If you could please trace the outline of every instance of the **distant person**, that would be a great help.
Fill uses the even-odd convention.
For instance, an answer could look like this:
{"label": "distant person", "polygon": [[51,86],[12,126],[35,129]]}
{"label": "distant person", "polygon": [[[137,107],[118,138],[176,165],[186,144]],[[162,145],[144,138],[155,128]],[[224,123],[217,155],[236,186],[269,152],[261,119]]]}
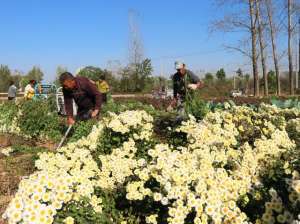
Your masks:
{"label": "distant person", "polygon": [[38,94],[42,94],[42,87],[41,83],[36,83],[35,88],[36,93]]}
{"label": "distant person", "polygon": [[187,69],[185,64],[181,62],[175,62],[175,69],[178,71],[172,76],[173,88],[173,99],[170,106],[173,107],[177,104],[178,100],[182,101],[184,102],[189,91],[195,90],[199,88],[203,87],[203,84],[197,76],[191,71]]}
{"label": "distant person", "polygon": [[34,88],[35,92],[35,94],[33,98],[34,99],[43,99],[45,96],[43,94],[42,84],[38,82],[35,82]]}
{"label": "distant person", "polygon": [[110,89],[108,84],[105,79],[105,76],[103,75],[101,75],[98,81],[95,82],[96,85],[100,93],[102,94],[103,98],[103,102],[105,102],[106,104],[107,100],[107,95]]}
{"label": "distant person", "polygon": [[11,81],[10,84],[8,91],[8,100],[15,100],[15,99],[17,95],[17,88],[14,83],[14,81]]}
{"label": "distant person", "polygon": [[33,98],[35,94],[35,89],[34,89],[36,82],[35,80],[30,80],[26,87],[25,86],[24,97],[26,100],[30,100],[33,99]]}
{"label": "distant person", "polygon": [[63,92],[64,98],[65,108],[68,119],[68,124],[70,125],[76,123],[73,114],[73,104],[72,100],[74,100],[78,107],[77,114],[77,120],[87,120],[92,118],[96,118],[99,114],[101,108],[102,102],[102,94],[98,91],[96,86],[87,78],[78,76],[74,77],[71,73],[65,72],[60,75],[60,82],[63,88]]}

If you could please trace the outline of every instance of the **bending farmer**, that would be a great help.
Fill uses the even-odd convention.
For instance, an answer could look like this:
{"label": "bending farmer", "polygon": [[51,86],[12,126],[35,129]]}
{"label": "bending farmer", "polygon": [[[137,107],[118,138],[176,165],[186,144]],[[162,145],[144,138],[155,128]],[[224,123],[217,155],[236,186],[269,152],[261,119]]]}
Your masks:
{"label": "bending farmer", "polygon": [[173,86],[173,100],[171,104],[171,107],[173,107],[177,104],[178,100],[182,102],[186,100],[186,98],[188,91],[195,90],[203,87],[203,83],[200,80],[194,73],[187,69],[186,68],[185,64],[181,62],[175,62],[175,69],[178,71],[172,76]]}
{"label": "bending farmer", "polygon": [[73,103],[73,98],[78,107],[77,114],[77,120],[87,120],[91,118],[96,118],[98,115],[101,108],[102,102],[102,94],[98,91],[96,86],[92,83],[87,78],[78,76],[74,77],[70,72],[66,72],[60,75],[60,82],[63,88],[63,91],[65,106],[66,113],[68,117],[68,124],[70,125],[75,123],[73,116]]}

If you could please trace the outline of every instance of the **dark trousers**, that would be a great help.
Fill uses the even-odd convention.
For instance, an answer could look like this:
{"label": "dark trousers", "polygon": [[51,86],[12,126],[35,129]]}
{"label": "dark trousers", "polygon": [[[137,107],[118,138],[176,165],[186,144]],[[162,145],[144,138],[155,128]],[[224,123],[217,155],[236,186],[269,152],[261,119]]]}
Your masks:
{"label": "dark trousers", "polygon": [[89,110],[78,110],[77,113],[76,119],[82,121],[88,120],[92,118],[91,115],[91,114],[93,110],[91,109],[87,109]]}
{"label": "dark trousers", "polygon": [[107,101],[107,93],[102,93],[103,101],[105,104]]}

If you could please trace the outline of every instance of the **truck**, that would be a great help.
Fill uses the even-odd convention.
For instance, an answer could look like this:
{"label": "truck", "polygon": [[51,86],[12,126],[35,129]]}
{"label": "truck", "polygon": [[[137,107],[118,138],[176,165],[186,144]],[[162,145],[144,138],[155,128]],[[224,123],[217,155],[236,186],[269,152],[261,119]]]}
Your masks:
{"label": "truck", "polygon": [[[56,90],[56,100],[57,110],[58,114],[62,115],[66,115],[65,107],[64,102],[63,89],[64,88],[60,87]],[[77,106],[75,102],[74,101],[73,99],[73,114],[74,116],[77,115]]]}

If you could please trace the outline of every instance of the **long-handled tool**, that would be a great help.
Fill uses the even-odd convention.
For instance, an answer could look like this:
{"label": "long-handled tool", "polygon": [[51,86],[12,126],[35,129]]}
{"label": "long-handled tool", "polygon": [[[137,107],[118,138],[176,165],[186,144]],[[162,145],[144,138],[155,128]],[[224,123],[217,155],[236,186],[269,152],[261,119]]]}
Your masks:
{"label": "long-handled tool", "polygon": [[61,140],[57,148],[56,149],[56,150],[60,148],[63,144],[69,133],[73,125],[69,125],[69,126],[65,134]]}

